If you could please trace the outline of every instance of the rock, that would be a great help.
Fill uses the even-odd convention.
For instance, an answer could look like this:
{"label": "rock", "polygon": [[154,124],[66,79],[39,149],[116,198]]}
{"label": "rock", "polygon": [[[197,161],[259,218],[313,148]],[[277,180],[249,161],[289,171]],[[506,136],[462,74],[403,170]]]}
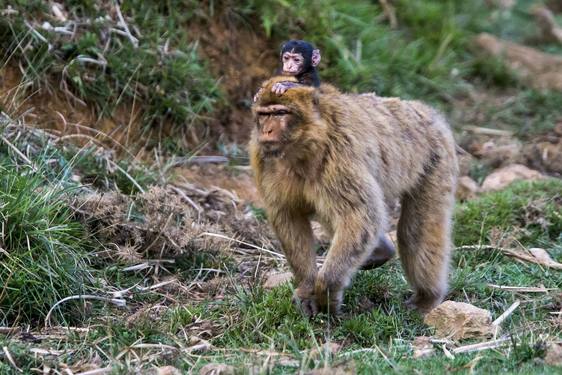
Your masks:
{"label": "rock", "polygon": [[224,364],[212,363],[206,365],[199,371],[199,375],[234,375],[235,373],[235,368],[232,366]]}
{"label": "rock", "polygon": [[289,282],[292,280],[293,276],[291,272],[285,272],[281,273],[275,272],[276,273],[272,273],[268,274],[267,278],[263,285],[264,289],[271,289],[277,287],[281,285]]}
{"label": "rock", "polygon": [[468,176],[463,176],[459,178],[457,188],[456,194],[456,198],[460,200],[465,200],[475,198],[477,193],[480,191],[480,187],[477,182]]}
{"label": "rock", "polygon": [[322,355],[326,355],[324,354],[328,353],[331,355],[338,353],[341,349],[343,345],[333,342],[328,342],[323,344],[321,348],[313,348],[310,352],[310,358],[315,359],[316,359]]}
{"label": "rock", "polygon": [[306,375],[352,375],[356,373],[354,364],[353,362],[349,362],[335,367],[327,367],[316,369],[306,373]]}
{"label": "rock", "polygon": [[554,14],[545,6],[536,6],[532,9],[532,13],[540,29],[544,39],[547,41],[553,41],[562,44],[562,27],[558,26],[556,22]]}
{"label": "rock", "polygon": [[[526,144],[523,149],[523,153],[527,164],[535,168],[557,175],[562,175],[562,136],[558,135],[558,139],[550,141],[542,141]],[[554,134],[560,130],[555,128]]]}
{"label": "rock", "polygon": [[562,344],[558,343],[549,343],[547,347],[547,350],[546,355],[544,359],[546,364],[553,366],[562,366]]}
{"label": "rock", "polygon": [[519,180],[529,180],[533,181],[545,178],[546,177],[537,171],[520,164],[513,164],[496,170],[486,177],[482,185],[482,191],[488,192],[500,190],[506,187],[512,183]]}
{"label": "rock", "polygon": [[413,358],[420,358],[432,356],[435,352],[433,345],[430,341],[431,338],[426,336],[420,336],[415,338],[412,344],[413,351]]}
{"label": "rock", "polygon": [[165,366],[157,368],[155,374],[158,375],[181,375],[181,372],[176,368],[172,366]]}
{"label": "rock", "polygon": [[434,328],[436,336],[442,338],[450,338],[454,340],[458,340],[475,337],[489,336],[495,331],[491,324],[492,320],[490,312],[467,303],[451,301],[445,301],[428,313],[424,319],[426,324]]}
{"label": "rock", "polygon": [[552,90],[562,91],[562,57],[554,54],[545,53],[533,48],[500,39],[486,33],[481,33],[475,39],[475,43],[477,48],[477,52],[487,57],[494,57],[502,59],[527,85],[536,89],[543,90],[551,89]]}

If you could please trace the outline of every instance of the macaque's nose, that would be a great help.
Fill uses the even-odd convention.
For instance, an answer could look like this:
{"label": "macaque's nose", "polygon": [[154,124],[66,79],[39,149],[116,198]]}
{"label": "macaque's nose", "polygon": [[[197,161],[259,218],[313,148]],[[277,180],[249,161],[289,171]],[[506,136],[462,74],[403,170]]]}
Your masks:
{"label": "macaque's nose", "polygon": [[292,62],[288,62],[287,64],[286,62],[286,66],[285,70],[288,72],[293,73],[297,72],[299,67],[298,64]]}
{"label": "macaque's nose", "polygon": [[259,141],[264,143],[271,142],[278,142],[280,137],[280,128],[279,124],[273,123],[265,123],[260,133]]}

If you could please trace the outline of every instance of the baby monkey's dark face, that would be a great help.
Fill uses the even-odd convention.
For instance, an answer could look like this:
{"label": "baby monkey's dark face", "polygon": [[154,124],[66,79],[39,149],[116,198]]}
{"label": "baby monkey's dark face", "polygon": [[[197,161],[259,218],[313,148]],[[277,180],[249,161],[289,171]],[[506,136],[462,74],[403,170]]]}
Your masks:
{"label": "baby monkey's dark face", "polygon": [[305,59],[301,53],[291,52],[285,52],[282,56],[282,65],[283,67],[282,71],[284,75],[289,75],[293,76],[297,75],[301,73],[305,70]]}
{"label": "baby monkey's dark face", "polygon": [[282,46],[280,57],[281,61],[281,74],[288,76],[299,76],[306,73],[316,73],[315,69],[320,62],[321,57],[318,49],[314,48],[312,44],[302,40],[290,40]]}

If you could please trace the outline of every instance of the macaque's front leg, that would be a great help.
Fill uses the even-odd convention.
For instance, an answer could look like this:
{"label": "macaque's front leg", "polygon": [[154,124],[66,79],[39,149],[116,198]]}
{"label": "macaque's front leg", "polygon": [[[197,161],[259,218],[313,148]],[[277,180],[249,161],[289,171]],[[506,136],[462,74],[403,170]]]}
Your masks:
{"label": "macaque's front leg", "polygon": [[361,215],[356,211],[341,218],[340,222],[335,225],[335,233],[325,261],[316,278],[314,293],[319,310],[328,311],[335,314],[339,312],[345,289],[348,285],[352,276],[361,266],[369,256],[378,239],[381,223]]}
{"label": "macaque's front leg", "polygon": [[271,91],[274,93],[278,95],[282,95],[284,93],[289,89],[296,86],[302,85],[296,82],[288,81],[284,81],[282,82],[278,82],[273,85]]}
{"label": "macaque's front leg", "polygon": [[314,316],[318,311],[313,293],[314,289],[317,272],[316,261],[316,254],[313,247],[314,239],[310,223],[306,215],[288,210],[281,210],[283,211],[270,212],[272,226],[281,242],[284,253],[292,270],[294,277],[294,283],[296,287],[294,294],[293,301],[301,310],[306,316]]}

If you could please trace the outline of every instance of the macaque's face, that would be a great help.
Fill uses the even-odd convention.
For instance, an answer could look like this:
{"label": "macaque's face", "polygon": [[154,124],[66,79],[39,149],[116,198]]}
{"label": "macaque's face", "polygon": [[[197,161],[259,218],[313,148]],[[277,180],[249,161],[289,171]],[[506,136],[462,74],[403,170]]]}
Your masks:
{"label": "macaque's face", "polygon": [[266,153],[271,154],[275,154],[282,151],[284,145],[289,139],[288,135],[291,122],[293,121],[293,115],[289,108],[279,104],[275,104],[256,108],[258,137],[258,142]]}
{"label": "macaque's face", "polygon": [[290,75],[292,76],[297,75],[304,71],[305,59],[301,53],[288,52],[284,52],[282,56],[283,72],[284,75]]}

